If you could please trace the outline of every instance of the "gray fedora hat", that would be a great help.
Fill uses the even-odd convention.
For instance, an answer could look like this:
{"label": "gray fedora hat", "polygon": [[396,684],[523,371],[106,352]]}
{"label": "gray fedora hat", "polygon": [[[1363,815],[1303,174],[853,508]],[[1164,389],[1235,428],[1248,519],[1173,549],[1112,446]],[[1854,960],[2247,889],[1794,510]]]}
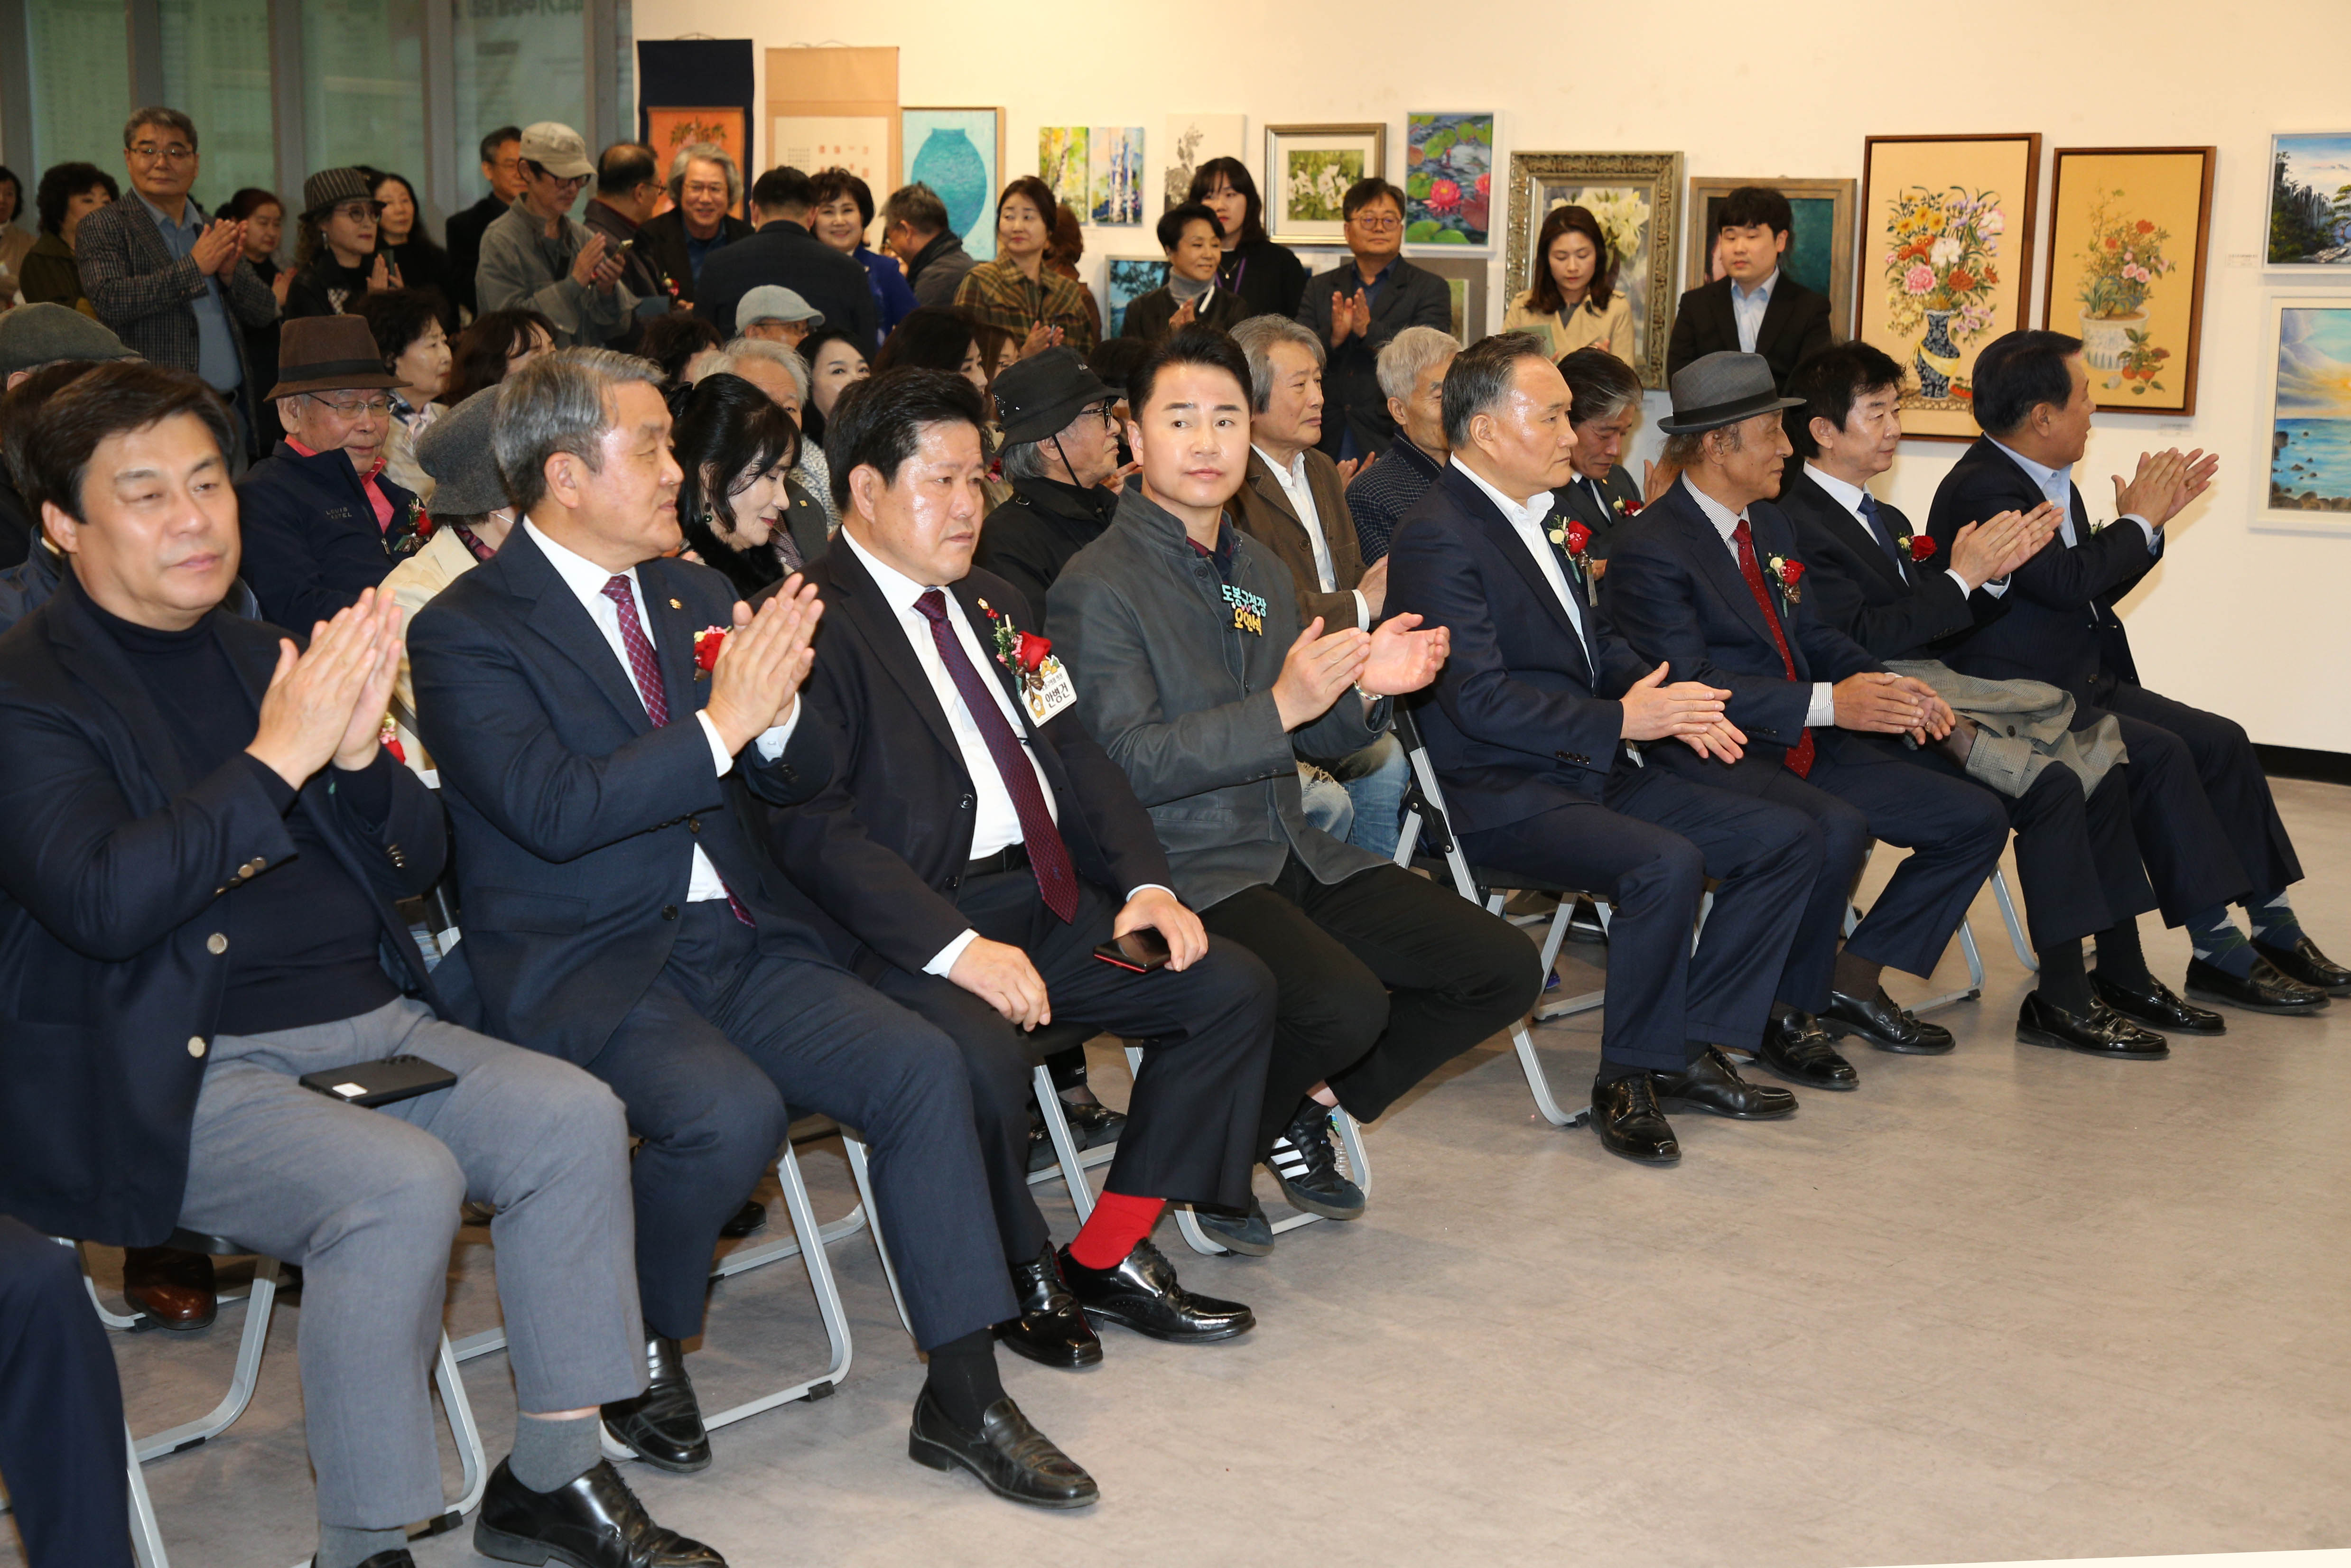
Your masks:
{"label": "gray fedora hat", "polygon": [[434,421],[416,443],[417,462],[436,483],[429,508],[435,516],[460,517],[483,515],[507,507],[511,501],[497,468],[492,444],[497,386],[479,390]]}
{"label": "gray fedora hat", "polygon": [[1800,406],[1805,400],[1781,396],[1768,361],[1761,355],[1726,350],[1708,354],[1685,366],[1671,378],[1672,418],[1658,421],[1656,430],[1665,434],[1694,434],[1729,425],[1765,413]]}

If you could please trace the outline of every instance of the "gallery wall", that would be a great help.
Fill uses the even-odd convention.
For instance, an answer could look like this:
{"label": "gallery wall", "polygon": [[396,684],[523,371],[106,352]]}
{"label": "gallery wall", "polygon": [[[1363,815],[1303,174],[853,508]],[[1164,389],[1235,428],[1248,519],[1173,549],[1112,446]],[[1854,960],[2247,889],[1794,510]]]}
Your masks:
{"label": "gallery wall", "polygon": [[[2351,532],[2282,532],[2251,526],[2267,461],[2266,297],[2310,287],[2261,265],[2270,133],[2351,126],[2338,64],[2351,56],[2351,7],[2337,0],[2270,0],[2235,8],[2154,0],[2122,12],[2029,0],[1980,0],[1970,7],[1781,8],[1687,0],[1662,12],[1496,1],[1458,12],[1385,0],[1289,6],[1215,0],[1179,7],[982,6],[928,0],[634,0],[636,37],[751,37],[763,78],[766,48],[798,44],[897,45],[902,104],[999,104],[1008,110],[1007,171],[1031,172],[1040,125],[1143,125],[1147,181],[1156,183],[1169,114],[1245,112],[1250,146],[1261,150],[1265,122],[1386,120],[1394,177],[1407,110],[1489,110],[1497,113],[1497,169],[1520,151],[1682,151],[1691,176],[1860,177],[1865,135],[2041,131],[2045,148],[2208,144],[2218,146],[2198,411],[2189,418],[2104,414],[2078,477],[2095,516],[2111,514],[2112,483],[2150,445],[2203,446],[2223,456],[2216,488],[2173,525],[2168,556],[2125,606],[2143,678],[2174,696],[2231,714],[2262,743],[2351,753],[2351,709],[2333,683],[2351,664]],[[1964,447],[1912,440],[1879,491],[1922,522],[1936,485]],[[1089,230],[1089,263],[1155,250],[1147,227]],[[2030,324],[2039,326],[2048,202],[2045,162]],[[1489,282],[1493,326],[1508,298],[1499,242]],[[2351,267],[2333,287],[2351,301]]]}

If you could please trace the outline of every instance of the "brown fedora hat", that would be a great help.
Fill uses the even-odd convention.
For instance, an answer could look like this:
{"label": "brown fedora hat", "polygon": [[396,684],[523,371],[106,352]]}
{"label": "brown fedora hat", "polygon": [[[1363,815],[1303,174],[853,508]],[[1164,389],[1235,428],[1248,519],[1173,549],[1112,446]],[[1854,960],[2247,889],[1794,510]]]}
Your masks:
{"label": "brown fedora hat", "polygon": [[278,382],[265,395],[275,398],[340,390],[390,388],[399,383],[390,372],[365,319],[353,315],[298,318],[285,322],[281,329]]}

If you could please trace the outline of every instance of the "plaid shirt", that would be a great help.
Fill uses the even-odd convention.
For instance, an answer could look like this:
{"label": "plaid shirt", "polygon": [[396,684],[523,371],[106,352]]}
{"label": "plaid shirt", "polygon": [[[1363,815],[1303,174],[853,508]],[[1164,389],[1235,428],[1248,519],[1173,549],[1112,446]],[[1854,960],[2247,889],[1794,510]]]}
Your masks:
{"label": "plaid shirt", "polygon": [[955,297],[955,307],[978,320],[1013,334],[1017,340],[1024,339],[1032,326],[1040,321],[1064,329],[1064,341],[1083,359],[1096,347],[1096,333],[1082,284],[1047,269],[1040,270],[1040,281],[1031,282],[1008,259],[978,263],[965,276]]}
{"label": "plaid shirt", "polygon": [[[199,370],[201,338],[193,304],[208,287],[192,257],[173,257],[145,204],[131,196],[88,214],[76,232],[75,256],[84,290],[101,322],[113,329],[126,346],[150,361],[193,371]],[[278,319],[277,299],[248,261],[240,257],[224,290],[229,314],[240,327],[265,327]],[[251,386],[241,330],[231,332],[247,399],[266,398],[268,388]]]}

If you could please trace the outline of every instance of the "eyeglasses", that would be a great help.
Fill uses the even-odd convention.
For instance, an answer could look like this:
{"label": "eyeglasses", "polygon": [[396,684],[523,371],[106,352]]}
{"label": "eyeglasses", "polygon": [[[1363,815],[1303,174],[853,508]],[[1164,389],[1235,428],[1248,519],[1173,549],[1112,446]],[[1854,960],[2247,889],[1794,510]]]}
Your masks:
{"label": "eyeglasses", "polygon": [[1402,219],[1393,214],[1376,214],[1360,211],[1355,217],[1347,221],[1369,232],[1382,232],[1402,227]]}
{"label": "eyeglasses", "polygon": [[141,142],[126,148],[126,152],[141,162],[152,163],[160,159],[173,163],[185,163],[195,156],[194,148],[176,142],[160,147],[151,142]]}
{"label": "eyeglasses", "polygon": [[385,204],[372,201],[346,203],[330,210],[329,216],[341,217],[350,221],[373,221],[381,217]]}
{"label": "eyeglasses", "polygon": [[1099,413],[1107,428],[1115,431],[1119,423],[1115,413],[1114,404],[1111,402],[1102,402],[1093,411]]}
{"label": "eyeglasses", "polygon": [[389,416],[393,403],[388,395],[372,397],[336,400],[315,394],[306,394],[312,401],[329,409],[342,419],[356,419],[364,414]]}

